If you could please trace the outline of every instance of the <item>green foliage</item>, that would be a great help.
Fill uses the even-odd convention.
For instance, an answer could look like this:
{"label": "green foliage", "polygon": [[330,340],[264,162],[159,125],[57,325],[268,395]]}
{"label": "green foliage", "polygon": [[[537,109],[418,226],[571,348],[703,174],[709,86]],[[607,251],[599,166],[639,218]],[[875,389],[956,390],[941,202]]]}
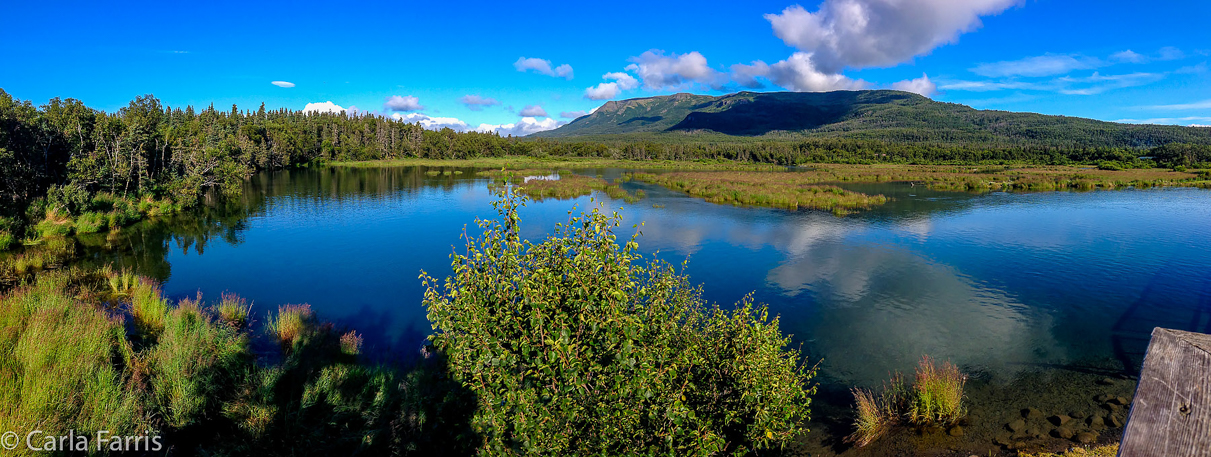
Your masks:
{"label": "green foliage", "polygon": [[777,447],[804,430],[813,389],[808,384],[815,372],[801,365],[799,352],[785,348],[790,340],[778,331],[778,321],[746,297],[733,311],[705,305],[700,290],[666,263],[643,261],[634,238],[619,246],[613,231],[620,223],[619,215],[607,216],[596,209],[559,226],[552,237],[536,244],[521,240],[517,208],[525,202],[505,188],[496,202],[500,221],[479,221],[483,237],[467,239],[467,253],[453,256],[453,274],[440,289],[436,279],[422,274],[427,289],[424,303],[437,334],[431,337],[436,348],[447,356],[454,377],[477,396],[479,407],[470,423],[484,436],[480,454],[655,454],[708,455]]}

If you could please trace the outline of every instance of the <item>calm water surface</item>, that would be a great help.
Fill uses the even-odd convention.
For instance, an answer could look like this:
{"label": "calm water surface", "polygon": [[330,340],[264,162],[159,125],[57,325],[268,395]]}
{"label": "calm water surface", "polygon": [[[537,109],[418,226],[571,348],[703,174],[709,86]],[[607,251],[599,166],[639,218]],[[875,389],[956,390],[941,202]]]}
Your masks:
{"label": "calm water surface", "polygon": [[[878,209],[841,218],[822,212],[720,206],[642,183],[627,183],[623,187],[646,190],[647,198],[633,205],[594,195],[612,209],[623,207],[625,236],[641,221],[640,249],[676,264],[688,257],[691,280],[705,284],[706,299],[728,305],[750,292],[782,317],[783,330],[791,334],[813,361],[822,359],[822,381],[838,385],[875,385],[891,370],[908,371],[922,354],[953,360],[968,371],[996,379],[1026,370],[1089,367],[1130,373],[1137,370],[1150,330],[1156,326],[1211,332],[1211,190],[1170,189],[980,195],[934,192],[904,184],[844,185],[854,190],[887,195],[895,200]],[[230,291],[254,301],[256,314],[262,316],[280,304],[309,303],[323,318],[364,332],[370,345],[402,353],[415,352],[431,329],[421,303],[420,270],[444,279],[464,228],[475,232],[474,218],[494,217],[487,182],[470,171],[450,176],[430,176],[415,167],[384,169],[303,169],[261,174],[248,183],[242,202],[201,217],[135,227],[118,240],[93,241],[95,259],[113,260],[164,280],[167,295],[215,298]],[[531,202],[522,212],[524,237],[540,239],[572,212],[595,204],[588,198]],[[622,170],[596,170],[583,173],[616,177]]]}

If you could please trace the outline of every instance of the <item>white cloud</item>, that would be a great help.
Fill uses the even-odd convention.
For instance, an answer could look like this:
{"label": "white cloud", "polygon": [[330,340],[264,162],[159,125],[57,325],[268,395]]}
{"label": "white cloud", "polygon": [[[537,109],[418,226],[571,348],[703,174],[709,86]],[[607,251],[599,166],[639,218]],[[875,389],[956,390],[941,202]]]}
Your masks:
{"label": "white cloud", "polygon": [[272,84],[279,87],[286,88],[291,88],[295,87],[295,84],[291,82],[283,81],[271,81],[271,85]]}
{"label": "white cloud", "polygon": [[624,90],[630,90],[638,87],[639,81],[629,74],[622,72],[611,72],[602,76],[607,82],[601,83],[585,90],[584,97],[593,100],[603,100],[610,99],[615,97]]}
{"label": "white cloud", "polygon": [[574,72],[571,66],[567,64],[562,64],[554,69],[555,73],[555,76],[563,78],[567,80],[572,80],[574,77]]}
{"label": "white cloud", "polygon": [[446,117],[433,117],[420,113],[410,113],[406,114],[398,113],[393,113],[390,118],[409,123],[418,123],[424,128],[430,130],[439,130],[443,128],[450,128],[457,131],[462,132],[470,130],[469,125],[462,121],[456,118]]}
{"label": "white cloud", "polygon": [[1059,82],[1073,84],[1071,88],[1060,89],[1059,93],[1070,95],[1093,95],[1102,93],[1110,90],[1145,85],[1164,79],[1165,74],[1139,72],[1135,73],[1118,75],[1102,75],[1095,71],[1090,77],[1063,77],[1058,79]]}
{"label": "white cloud", "polygon": [[[1113,122],[1140,124],[1182,124],[1202,122],[1206,122],[1211,123],[1211,117],[1203,116],[1192,116],[1188,117],[1168,118],[1134,119],[1120,119]],[[1206,127],[1206,125],[1188,124],[1188,126],[1197,127]]]}
{"label": "white cloud", "polygon": [[1199,74],[1204,73],[1208,71],[1208,62],[1203,62],[1196,65],[1182,67],[1176,70],[1175,73],[1182,74]]}
{"label": "white cloud", "polygon": [[1211,128],[1211,125],[1194,124],[1190,124],[1189,127],[1190,127]]}
{"label": "white cloud", "polygon": [[568,119],[574,119],[585,116],[585,115],[589,114],[588,112],[582,110],[578,111],[565,111],[560,113],[560,117]]}
{"label": "white cloud", "polygon": [[824,0],[815,14],[798,5],[788,7],[779,14],[766,14],[765,18],[770,22],[777,37],[801,51],[813,53],[815,71],[827,74],[836,74],[846,68],[889,67],[927,53],[939,46],[957,41],[959,34],[981,27],[980,16],[999,13],[1020,1],[1013,0]]}
{"label": "white cloud", "polygon": [[1166,110],[1186,110],[1207,109],[1211,110],[1211,99],[1203,101],[1181,104],[1158,105],[1147,107],[1151,109]]}
{"label": "white cloud", "polygon": [[1143,55],[1130,50],[1126,50],[1109,56],[1112,60],[1120,62],[1135,63],[1143,63],[1147,61],[1147,58]]}
{"label": "white cloud", "polygon": [[765,85],[756,79],[758,77],[768,77],[769,73],[769,67],[765,62],[758,60],[748,65],[742,64],[735,64],[730,67],[730,73],[731,79],[741,86],[747,88],[756,89],[763,88]]}
{"label": "white cloud", "polygon": [[386,98],[383,107],[384,111],[404,112],[409,111],[417,111],[425,108],[419,104],[419,99],[414,96],[404,96],[394,95]]}
{"label": "white cloud", "polygon": [[1104,66],[1102,62],[1095,58],[1048,54],[1011,61],[1005,61],[989,63],[982,63],[971,69],[971,71],[982,76],[991,77],[1000,77],[1017,76],[1036,77],[1066,74],[1075,70],[1092,69]]}
{"label": "white cloud", "polygon": [[469,109],[473,111],[480,111],[485,107],[498,105],[501,103],[492,98],[486,98],[479,95],[466,95],[460,98],[460,103],[464,104]]}
{"label": "white cloud", "polygon": [[1174,47],[1164,47],[1159,50],[1158,55],[1158,60],[1177,60],[1185,58],[1185,53],[1179,49]]}
{"label": "white cloud", "polygon": [[854,80],[837,73],[825,73],[816,69],[810,53],[796,52],[786,60],[778,62],[770,66],[769,77],[773,83],[790,90],[800,92],[820,92],[838,90],[856,90],[866,88],[867,82],[860,80]]}
{"label": "white cloud", "polygon": [[524,72],[530,70],[542,74],[550,76],[564,78],[568,80],[573,79],[574,75],[572,67],[566,63],[553,68],[551,61],[545,59],[520,57],[514,64],[515,68],[519,71]]}
{"label": "white cloud", "polygon": [[504,124],[482,124],[474,130],[482,132],[494,132],[502,136],[523,136],[542,131],[551,130],[556,128],[566,123],[552,118],[547,118],[540,121],[533,117],[524,117],[516,123]]}
{"label": "white cloud", "polygon": [[937,86],[931,81],[925,73],[921,78],[901,81],[892,84],[892,89],[916,93],[924,96],[929,97],[935,94],[937,90]]}
{"label": "white cloud", "polygon": [[942,90],[953,90],[962,91],[981,92],[1001,90],[1023,89],[1030,90],[1049,90],[1046,85],[1041,84],[1017,81],[976,81],[954,80],[949,80],[937,87]]}
{"label": "white cloud", "polygon": [[329,101],[320,103],[310,103],[306,104],[303,110],[304,113],[344,113],[346,109]]}
{"label": "white cloud", "polygon": [[525,107],[520,111],[519,115],[525,117],[545,117],[548,115],[545,111],[541,106],[535,105],[530,105]]}
{"label": "white cloud", "polygon": [[697,51],[679,55],[674,53],[667,56],[660,50],[649,50],[639,56],[628,59],[633,63],[627,66],[627,70],[637,73],[646,88],[656,90],[667,90],[684,88],[693,83],[698,83],[714,89],[720,89],[726,81],[726,76],[708,66],[705,57]]}

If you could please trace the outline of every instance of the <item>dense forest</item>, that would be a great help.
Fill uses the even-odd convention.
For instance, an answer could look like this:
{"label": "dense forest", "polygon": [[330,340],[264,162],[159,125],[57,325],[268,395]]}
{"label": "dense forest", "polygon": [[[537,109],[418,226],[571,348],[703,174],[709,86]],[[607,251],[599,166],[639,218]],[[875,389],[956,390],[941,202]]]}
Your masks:
{"label": "dense forest", "polygon": [[841,138],[758,138],[721,135],[693,136],[616,135],[597,140],[500,137],[495,133],[435,131],[375,114],[310,113],[285,109],[252,111],[168,107],[151,95],[141,96],[113,114],[89,108],[78,100],[56,98],[40,106],[14,98],[0,89],[0,250],[22,239],[49,233],[83,232],[124,225],[146,214],[176,211],[196,205],[209,192],[231,195],[239,192],[243,182],[256,171],[325,162],[409,158],[452,159],[507,156],[556,157],[590,157],[643,160],[701,160],[755,162],[790,165],[812,162],[839,163],[1027,163],[1034,164],[1111,163],[1113,167],[1164,166],[1197,166],[1211,161],[1211,145],[1170,143],[1151,148],[955,142],[923,130],[898,140]]}

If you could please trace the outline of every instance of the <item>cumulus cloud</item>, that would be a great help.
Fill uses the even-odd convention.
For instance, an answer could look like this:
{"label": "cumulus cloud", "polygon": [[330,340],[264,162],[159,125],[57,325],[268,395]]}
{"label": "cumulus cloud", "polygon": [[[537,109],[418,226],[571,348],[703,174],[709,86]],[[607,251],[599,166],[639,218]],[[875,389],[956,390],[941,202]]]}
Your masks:
{"label": "cumulus cloud", "polygon": [[306,104],[303,110],[304,113],[342,113],[346,111],[343,107],[337,105],[330,101],[326,101],[321,103],[310,103]]}
{"label": "cumulus cloud", "polygon": [[567,80],[572,80],[574,76],[574,72],[571,66],[567,64],[562,64],[553,68],[551,61],[545,59],[520,57],[514,64],[515,68],[521,72],[531,71],[550,76],[564,78]]}
{"label": "cumulus cloud", "polygon": [[583,97],[593,100],[603,100],[610,99],[615,97],[624,90],[630,90],[636,88],[639,84],[638,80],[629,74],[622,72],[610,72],[601,77],[607,81],[586,89]]}
{"label": "cumulus cloud", "polygon": [[474,130],[487,133],[494,132],[502,136],[523,136],[542,131],[552,130],[566,123],[550,118],[539,120],[533,117],[523,117],[519,122],[507,124],[482,124]]}
{"label": "cumulus cloud", "polygon": [[1015,76],[1038,77],[1065,74],[1077,70],[1098,68],[1105,65],[1097,59],[1086,57],[1079,57],[1067,55],[1049,55],[1031,57],[1018,60],[979,64],[970,70],[979,75],[989,77],[1004,77]]}
{"label": "cumulus cloud", "polygon": [[460,98],[460,103],[464,104],[469,109],[473,111],[480,111],[485,107],[498,105],[501,103],[492,98],[486,98],[479,95],[466,95]]}
{"label": "cumulus cloud", "polygon": [[566,111],[560,112],[560,117],[567,119],[574,119],[585,116],[585,115],[589,114],[588,112],[581,110],[577,111]]}
{"label": "cumulus cloud", "polygon": [[769,66],[769,78],[775,84],[793,91],[804,92],[820,92],[838,90],[856,90],[865,88],[868,84],[861,80],[854,80],[838,73],[828,73],[818,70],[815,65],[811,53],[797,52],[787,59]]}
{"label": "cumulus cloud", "polygon": [[420,113],[410,113],[406,114],[398,113],[393,113],[390,117],[396,120],[411,123],[418,123],[424,128],[430,130],[439,130],[443,128],[449,128],[461,132],[465,132],[471,129],[469,125],[459,119],[450,117],[433,117]]}
{"label": "cumulus cloud", "polygon": [[403,96],[395,95],[386,98],[383,107],[384,111],[402,112],[423,110],[425,108],[419,104],[419,99],[414,96]]}
{"label": "cumulus cloud", "polygon": [[769,65],[762,61],[757,60],[749,64],[735,64],[730,67],[730,73],[731,79],[739,85],[746,88],[757,89],[763,88],[764,84],[756,79],[759,77],[768,77],[769,73]]}
{"label": "cumulus cloud", "polygon": [[545,111],[541,106],[535,105],[530,105],[525,107],[520,111],[519,115],[525,117],[547,117],[547,113]]}
{"label": "cumulus cloud", "polygon": [[812,52],[815,71],[835,75],[845,68],[889,67],[927,53],[939,46],[957,41],[960,34],[974,30],[982,25],[979,17],[999,13],[1020,1],[1014,0],[825,0],[814,14],[797,5],[788,7],[779,14],[766,14],[765,18],[770,22],[777,37],[801,51]]}
{"label": "cumulus cloud", "polygon": [[627,70],[635,72],[642,79],[644,87],[655,90],[663,90],[683,88],[692,83],[699,83],[714,89],[720,89],[726,81],[726,76],[708,66],[706,58],[697,51],[679,55],[674,53],[666,56],[662,50],[649,50],[639,56],[629,59],[633,64],[626,66]]}
{"label": "cumulus cloud", "polygon": [[929,97],[935,94],[937,90],[937,86],[930,80],[926,74],[923,74],[921,78],[901,81],[892,84],[892,89],[916,93],[924,96]]}
{"label": "cumulus cloud", "polygon": [[295,87],[295,84],[291,82],[283,81],[271,81],[271,85],[272,84],[279,87],[286,88],[291,88]]}

